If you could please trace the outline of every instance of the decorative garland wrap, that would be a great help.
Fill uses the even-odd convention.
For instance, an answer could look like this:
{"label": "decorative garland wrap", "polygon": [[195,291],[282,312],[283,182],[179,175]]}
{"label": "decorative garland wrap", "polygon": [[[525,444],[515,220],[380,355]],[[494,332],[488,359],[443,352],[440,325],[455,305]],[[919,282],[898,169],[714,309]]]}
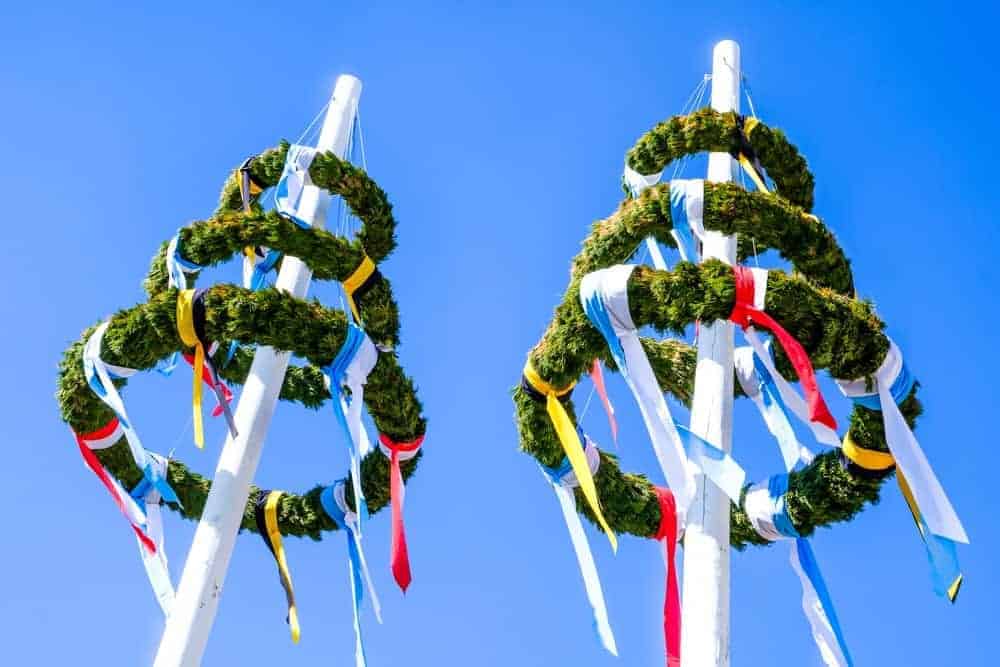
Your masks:
{"label": "decorative garland wrap", "polygon": [[[340,352],[349,328],[346,313],[267,288],[252,290],[225,283],[189,293],[199,269],[223,262],[247,249],[262,247],[301,259],[311,270],[315,279],[347,282],[363,266],[367,279],[353,289],[352,302],[379,352],[365,381],[364,402],[378,430],[390,442],[408,443],[422,440],[427,426],[411,379],[402,371],[393,349],[399,342],[399,315],[388,280],[368,265],[384,260],[395,247],[395,222],[387,195],[361,170],[331,153],[316,153],[308,166],[310,183],[342,197],[363,225],[353,241],[320,229],[304,228],[275,212],[264,212],[255,199],[265,189],[278,184],[290,145],[284,143],[246,162],[229,177],[223,189],[220,205],[213,217],[186,226],[154,256],[145,284],[149,301],[118,312],[100,326],[88,328],[66,351],[60,365],[57,397],[62,416],[75,434],[89,466],[102,478],[148,551],[155,551],[155,543],[143,532],[143,514],[127,493],[145,480],[143,470],[135,464],[147,460],[122,437],[129,432],[118,424],[121,418],[89,385],[83,362],[85,345],[97,331],[100,335],[89,358],[96,374],[111,370],[98,386],[113,400],[127,382],[112,371],[146,371],[180,351],[195,348],[194,367],[202,361],[207,371],[194,374],[218,392],[225,408],[225,393],[211,371],[229,383],[242,384],[248,375],[255,344],[272,346],[308,360],[309,366],[289,366],[279,397],[316,409],[331,397],[323,372]],[[274,521],[280,535],[321,539],[323,533],[341,528],[321,507],[322,485],[300,494],[284,492],[273,498]],[[369,512],[375,513],[389,503],[392,469],[399,475],[398,486],[414,472],[421,453],[417,450],[390,465],[390,457],[372,448],[359,464],[361,489]],[[166,505],[190,519],[199,520],[212,482],[172,459],[166,472],[166,484],[160,484],[153,466],[146,467],[145,481],[177,495]],[[245,508],[241,529],[259,533],[254,504],[262,492],[255,487]],[[213,355],[206,341],[239,341],[228,364],[225,344]],[[354,508],[353,480],[346,486],[346,504]],[[256,184],[241,195],[240,181]]]}
{"label": "decorative garland wrap", "polygon": [[[834,237],[811,211],[814,181],[802,157],[781,132],[757,121],[744,123],[741,116],[705,109],[663,122],[641,138],[628,154],[625,191],[632,193],[609,218],[597,221],[571,266],[570,283],[541,341],[529,353],[528,362],[545,384],[571,388],[581,374],[591,372],[595,358],[612,370],[618,366],[608,333],[591,323],[587,294],[581,287],[591,273],[625,263],[647,236],[674,248],[680,241],[686,256],[694,255],[701,229],[737,236],[739,259],[773,248],[793,266],[794,273],[733,268],[713,258],[697,265],[683,260],[670,270],[637,266],[627,271],[625,290],[631,322],[612,321],[613,335],[649,326],[661,332],[681,333],[692,323],[731,319],[746,328],[750,342],[761,343],[751,331],[756,323],[772,330],[782,343],[765,361],[786,404],[804,415],[820,442],[836,445],[835,424],[811,380],[812,369],[828,371],[835,378],[875,380],[891,345],[870,303],[856,299],[850,265]],[[822,453],[789,475],[783,506],[797,535],[806,538],[818,527],[852,519],[868,503],[877,502],[881,483],[892,470],[867,471],[837,450]],[[613,531],[655,539],[662,524],[660,503],[654,486],[644,475],[622,472],[614,455],[604,451],[594,479],[601,513]],[[656,183],[660,172],[671,162],[686,155],[711,151],[742,155],[744,167],[768,173],[777,192],[746,191],[733,183]],[[660,389],[687,405],[692,397],[696,351],[678,340],[641,338],[637,347],[645,354]],[[529,394],[523,383],[513,390],[521,448],[545,466],[557,466],[565,453],[542,403]],[[888,453],[882,414],[856,402],[846,436],[866,451]],[[738,549],[770,542],[756,531],[739,503],[731,505],[731,545]],[[914,381],[904,396],[895,396],[898,411],[909,428],[922,411]],[[571,393],[559,401],[572,426],[577,425]],[[807,378],[805,400],[783,379],[799,377]],[[593,522],[593,505],[577,492],[577,509]],[[691,234],[675,234],[677,211],[681,209]]]}

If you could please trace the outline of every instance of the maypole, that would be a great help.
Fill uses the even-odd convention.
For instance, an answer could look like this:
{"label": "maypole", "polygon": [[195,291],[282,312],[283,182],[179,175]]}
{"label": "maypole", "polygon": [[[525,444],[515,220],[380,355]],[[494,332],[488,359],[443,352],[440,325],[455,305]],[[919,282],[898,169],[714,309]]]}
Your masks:
{"label": "maypole", "polygon": [[[729,665],[730,530],[730,502],[721,489],[698,473],[696,493],[688,513],[684,542],[682,656],[684,667],[724,667]],[[734,374],[733,369],[734,331],[731,321],[719,320],[700,324],[697,344],[697,362],[690,420],[691,431],[731,453],[732,439]],[[714,46],[711,86],[711,108],[719,113],[740,111],[740,48],[736,42],[725,39]],[[736,236],[706,231],[702,246],[702,260],[716,258],[731,266],[736,263]],[[717,183],[733,181],[737,162],[728,152],[710,152],[707,179]]]}
{"label": "maypole", "polygon": [[[210,491],[184,568],[172,613],[168,617],[155,662],[156,667],[188,666],[200,664],[217,609],[230,559],[265,439],[289,362],[290,353],[259,345],[235,413],[237,436],[227,436]],[[320,151],[329,151],[339,156],[345,153],[361,93],[361,81],[352,75],[341,75],[336,82],[316,147]],[[298,258],[285,256],[275,287],[298,299],[306,296],[313,272]],[[317,229],[324,229],[330,197],[316,186],[306,185],[299,206],[300,217]]]}

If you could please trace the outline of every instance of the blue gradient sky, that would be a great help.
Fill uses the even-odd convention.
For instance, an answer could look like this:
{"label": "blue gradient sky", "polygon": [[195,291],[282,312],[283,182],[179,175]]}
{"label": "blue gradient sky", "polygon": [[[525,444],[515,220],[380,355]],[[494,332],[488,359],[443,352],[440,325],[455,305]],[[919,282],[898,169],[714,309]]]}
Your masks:
{"label": "blue gradient sky", "polygon": [[[998,11],[988,3],[964,3],[960,15],[936,3],[856,3],[822,9],[807,3],[629,3],[492,6],[372,3],[287,3],[262,9],[245,3],[161,3],[141,8],[99,3],[21,3],[0,7],[0,181],[7,183],[9,220],[0,229],[7,283],[2,339],[8,378],[0,392],[7,524],[0,537],[7,574],[0,609],[7,664],[136,665],[150,662],[163,624],[125,523],[81,461],[53,400],[57,362],[68,342],[101,316],[143,300],[140,283],[156,246],[182,224],[209,215],[224,177],[244,156],[297,134],[324,103],[338,72],[363,78],[362,107],[370,172],[391,196],[399,220],[399,249],[382,268],[392,280],[403,315],[401,359],[417,383],[430,422],[423,465],[408,489],[407,520],[415,580],[403,601],[388,572],[388,515],[378,515],[366,541],[384,606],[385,626],[366,616],[369,665],[662,665],[662,562],[654,543],[626,537],[617,557],[591,532],[622,658],[605,655],[594,637],[579,575],[555,500],[529,457],[519,453],[508,392],[566,284],[569,263],[593,221],[615,210],[623,154],[637,136],[679,108],[710,64],[711,46],[722,37],[740,40],[759,115],[787,132],[808,158],[817,180],[817,213],[834,229],[852,260],[859,292],[876,304],[920,380],[926,412],[917,432],[973,538],[961,552],[967,583],[954,608],[932,596],[920,544],[894,484],[854,523],[818,532],[814,544],[858,665],[986,665],[998,586],[989,554],[997,548],[990,423],[995,419],[995,210],[997,71],[991,57]],[[350,664],[353,643],[343,541],[286,541],[304,635],[300,646],[290,645],[274,564],[258,537],[240,537],[205,664]],[[799,589],[783,546],[733,555],[732,651],[735,665],[820,665],[800,608]],[[333,414],[281,405],[256,479],[264,486],[301,490],[340,476],[347,466]],[[184,373],[172,379],[143,375],[126,392],[129,409],[149,448],[176,452],[199,471],[213,470],[223,424],[210,421],[206,452],[195,451],[187,432],[190,385]],[[776,471],[781,459],[751,407],[737,407],[736,454],[756,479]],[[623,467],[655,471],[640,419],[618,377],[608,379],[621,416]],[[167,527],[172,569],[177,577],[195,525],[169,514]],[[601,442],[610,440],[602,413],[592,408],[584,425]],[[842,418],[848,407],[826,381],[827,397]],[[218,276],[237,281],[236,264]]]}

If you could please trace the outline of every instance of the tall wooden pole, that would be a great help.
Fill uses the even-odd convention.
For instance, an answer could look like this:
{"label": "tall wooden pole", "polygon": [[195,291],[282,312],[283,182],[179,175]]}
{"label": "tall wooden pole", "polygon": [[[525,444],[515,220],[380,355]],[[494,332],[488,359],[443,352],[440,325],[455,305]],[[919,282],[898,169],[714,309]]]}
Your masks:
{"label": "tall wooden pole", "polygon": [[[253,479],[289,361],[290,352],[279,352],[268,346],[258,346],[234,416],[239,436],[228,436],[219,459],[212,486],[187,559],[173,608],[166,624],[154,665],[158,667],[199,666],[214,621],[226,573]],[[319,150],[345,155],[361,92],[361,81],[353,76],[341,75],[337,80],[317,144]],[[297,298],[305,298],[311,279],[311,270],[296,257],[285,256],[276,283],[277,289]],[[316,228],[324,228],[330,196],[313,186],[309,186],[303,191],[299,213]]]}
{"label": "tall wooden pole", "polygon": [[[729,644],[730,550],[729,539],[730,517],[729,499],[702,475],[697,475],[697,493],[688,513],[684,543],[682,653],[682,667],[729,667]],[[733,356],[734,336],[732,323],[717,321],[709,325],[701,324],[698,338],[696,374],[691,414],[691,431],[727,451],[731,451],[734,383]],[[711,107],[719,112],[740,111],[740,48],[736,42],[727,40],[716,44],[713,51]],[[702,251],[703,259],[715,258],[732,265],[736,260],[736,237],[707,232]],[[737,162],[727,153],[710,153],[707,180],[715,182],[733,181]]]}

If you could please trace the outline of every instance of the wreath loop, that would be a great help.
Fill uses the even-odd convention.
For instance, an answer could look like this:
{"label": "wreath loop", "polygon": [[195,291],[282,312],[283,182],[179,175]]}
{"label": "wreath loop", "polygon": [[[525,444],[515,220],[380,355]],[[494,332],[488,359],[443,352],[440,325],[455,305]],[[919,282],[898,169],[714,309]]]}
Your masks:
{"label": "wreath loop", "polygon": [[[419,442],[427,427],[412,380],[401,369],[393,349],[399,342],[399,317],[389,281],[374,267],[395,249],[395,222],[386,193],[362,170],[329,152],[316,154],[308,170],[313,185],[341,196],[363,225],[352,241],[323,230],[302,227],[274,212],[264,212],[256,201],[262,191],[278,183],[290,145],[284,142],[243,163],[227,180],[214,216],[179,229],[176,244],[187,266],[199,268],[224,262],[248,248],[264,246],[304,261],[318,280],[352,281],[347,291],[381,353],[367,380],[364,402],[380,433],[391,442]],[[222,348],[211,357],[222,379],[240,385],[247,377],[253,357],[250,344],[268,345],[306,359],[310,365],[288,367],[279,397],[316,409],[331,397],[322,369],[331,363],[346,338],[348,323],[344,312],[290,296],[271,288],[255,291],[228,284],[216,284],[197,295],[204,310],[199,339],[240,342],[229,364]],[[168,287],[167,242],[156,253],[144,284],[149,301],[115,313],[108,322],[100,355],[106,364],[147,371],[168,355],[188,348],[179,336],[177,316],[178,289]],[[97,326],[93,326],[66,350],[60,365],[57,397],[63,419],[77,434],[97,434],[116,417],[88,385],[81,362],[84,345]],[[316,540],[340,526],[324,511],[320,497],[324,487],[318,486],[302,494],[283,493],[276,502],[276,522],[281,535],[308,536]],[[180,503],[165,503],[189,519],[199,519],[212,482],[172,459],[166,476]],[[391,459],[375,449],[361,461],[361,486],[370,512],[376,512],[390,502]],[[144,480],[121,436],[114,445],[94,450],[95,459],[129,490]],[[253,487],[243,516],[242,529],[258,532],[254,502],[262,493]],[[414,472],[421,452],[397,461],[404,479]],[[346,484],[346,502],[353,508],[352,484]],[[114,380],[117,387],[125,386],[125,380]]]}

